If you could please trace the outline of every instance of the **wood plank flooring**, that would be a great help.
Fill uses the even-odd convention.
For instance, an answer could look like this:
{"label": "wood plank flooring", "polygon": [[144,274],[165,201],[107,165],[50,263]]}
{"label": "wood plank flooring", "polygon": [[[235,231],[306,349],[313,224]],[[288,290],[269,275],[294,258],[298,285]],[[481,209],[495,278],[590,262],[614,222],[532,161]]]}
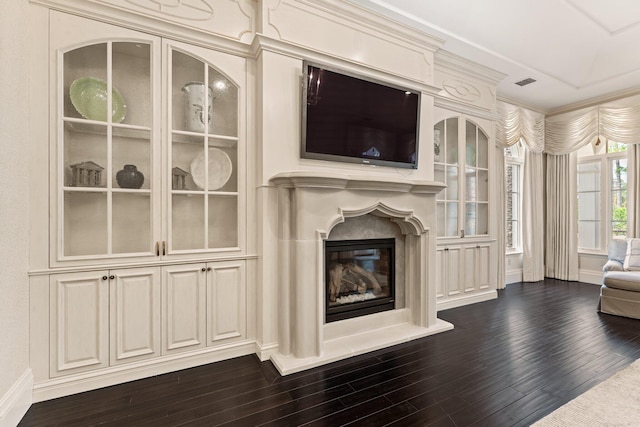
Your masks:
{"label": "wood plank flooring", "polygon": [[440,312],[439,317],[454,324],[454,330],[285,377],[280,376],[270,362],[259,362],[255,356],[248,356],[35,404],[30,409],[19,426],[205,426],[214,425],[255,426],[259,425],[282,426],[308,425],[313,426],[363,425],[370,426],[527,426],[602,381],[640,357],[640,321],[601,314],[596,311],[599,286],[548,279],[534,284],[511,284],[495,300]]}

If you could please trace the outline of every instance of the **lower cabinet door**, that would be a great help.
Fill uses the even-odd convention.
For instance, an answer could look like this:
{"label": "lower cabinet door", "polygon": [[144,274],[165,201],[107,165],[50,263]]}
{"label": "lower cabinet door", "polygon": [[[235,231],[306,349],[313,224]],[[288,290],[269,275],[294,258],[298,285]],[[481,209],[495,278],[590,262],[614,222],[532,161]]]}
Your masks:
{"label": "lower cabinet door", "polygon": [[207,268],[207,315],[208,345],[217,345],[229,340],[242,339],[246,336],[246,289],[245,262],[230,262],[208,263]]}
{"label": "lower cabinet door", "polygon": [[160,356],[160,267],[151,268],[138,268],[114,270],[110,270],[110,327],[111,331],[110,360],[111,365]]}
{"label": "lower cabinet door", "polygon": [[163,268],[162,293],[162,316],[163,320],[162,349],[163,354],[168,354],[196,349],[206,346],[206,288],[207,266],[203,264],[172,266]]}
{"label": "lower cabinet door", "polygon": [[76,373],[106,367],[109,362],[109,283],[107,271],[87,272],[50,275],[50,373],[51,377]]}

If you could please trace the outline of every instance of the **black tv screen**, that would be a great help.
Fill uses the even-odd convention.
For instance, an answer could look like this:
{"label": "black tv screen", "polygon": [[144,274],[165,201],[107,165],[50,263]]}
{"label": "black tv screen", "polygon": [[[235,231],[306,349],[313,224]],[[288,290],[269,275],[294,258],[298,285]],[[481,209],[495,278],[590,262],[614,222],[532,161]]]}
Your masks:
{"label": "black tv screen", "polygon": [[304,73],[302,120],[302,157],[307,158],[406,168],[417,168],[417,149],[420,97],[419,92],[328,68],[324,66],[304,61],[303,69]]}

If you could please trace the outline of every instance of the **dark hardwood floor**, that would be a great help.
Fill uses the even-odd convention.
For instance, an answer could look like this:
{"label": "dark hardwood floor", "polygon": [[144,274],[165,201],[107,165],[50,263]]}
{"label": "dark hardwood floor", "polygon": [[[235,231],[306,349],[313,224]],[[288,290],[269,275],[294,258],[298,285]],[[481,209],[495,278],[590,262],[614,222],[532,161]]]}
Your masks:
{"label": "dark hardwood floor", "polygon": [[514,284],[499,292],[499,299],[440,312],[439,317],[455,324],[455,330],[284,377],[280,376],[270,362],[259,362],[255,356],[248,356],[35,404],[30,409],[19,426],[119,426],[228,425],[249,426],[264,425],[287,426],[301,425],[334,426],[342,425],[527,426],[602,381],[640,357],[640,321],[601,314],[596,311],[599,286],[548,279],[534,284]]}

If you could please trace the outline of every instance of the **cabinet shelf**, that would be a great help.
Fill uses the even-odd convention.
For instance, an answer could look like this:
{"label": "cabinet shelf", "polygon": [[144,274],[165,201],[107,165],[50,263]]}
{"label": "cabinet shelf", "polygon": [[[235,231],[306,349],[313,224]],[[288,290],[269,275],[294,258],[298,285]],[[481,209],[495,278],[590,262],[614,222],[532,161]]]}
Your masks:
{"label": "cabinet shelf", "polygon": [[63,191],[68,192],[83,193],[81,192],[90,193],[105,193],[109,191],[116,193],[124,193],[144,195],[151,196],[151,190],[147,189],[128,189],[118,188],[96,187],[68,186],[63,187]]}
{"label": "cabinet shelf", "polygon": [[206,193],[206,194],[210,195],[224,197],[222,196],[231,197],[238,196],[238,192],[213,191],[205,191],[203,190],[172,190],[172,194],[177,195],[185,195],[189,196],[192,195],[196,196],[200,196]]}
{"label": "cabinet shelf", "polygon": [[[175,143],[198,144],[202,144],[204,134],[200,133],[185,131],[172,131],[172,141]],[[208,135],[207,138],[209,147],[230,148],[237,146],[238,141],[238,137],[227,136],[223,135]]]}
{"label": "cabinet shelf", "polygon": [[[65,117],[63,120],[66,128],[73,132],[100,135],[107,135],[108,124],[106,122],[90,120]],[[115,137],[138,139],[148,139],[151,128],[148,127],[122,124],[111,124],[112,134]]]}

